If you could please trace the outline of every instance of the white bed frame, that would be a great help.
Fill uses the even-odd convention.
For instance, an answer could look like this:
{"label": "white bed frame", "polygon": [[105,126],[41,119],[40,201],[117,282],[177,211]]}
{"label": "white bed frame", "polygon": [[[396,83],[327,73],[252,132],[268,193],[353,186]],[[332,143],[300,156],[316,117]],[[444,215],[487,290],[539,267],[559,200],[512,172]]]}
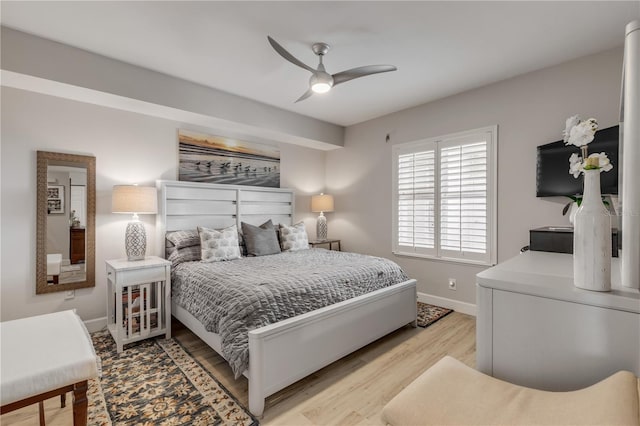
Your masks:
{"label": "white bed frame", "polygon": [[[255,416],[261,416],[264,410],[265,398],[350,353],[407,324],[416,325],[417,306],[416,279],[407,281],[260,328],[249,332],[249,369],[243,373],[249,379],[249,409]],[[194,229],[198,226],[220,228],[243,222],[258,225],[271,218],[274,223],[292,224],[294,205],[293,190],[244,186],[224,185],[169,181],[158,181],[159,197],[159,213],[157,217],[158,242],[161,246],[160,253],[164,253],[164,236],[167,231],[186,229]],[[172,303],[172,314],[222,356],[220,336],[206,330],[196,318],[184,309]]]}

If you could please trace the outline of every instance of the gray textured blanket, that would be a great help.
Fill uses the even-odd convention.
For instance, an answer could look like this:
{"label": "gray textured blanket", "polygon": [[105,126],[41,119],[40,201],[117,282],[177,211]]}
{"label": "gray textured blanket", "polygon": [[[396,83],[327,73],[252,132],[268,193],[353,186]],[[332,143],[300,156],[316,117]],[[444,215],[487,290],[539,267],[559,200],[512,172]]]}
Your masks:
{"label": "gray textured blanket", "polygon": [[311,249],[257,257],[250,257],[224,262],[205,263],[199,262],[187,262],[179,265],[172,271],[172,300],[196,317],[208,331],[217,333],[221,336],[223,355],[231,366],[237,379],[248,366],[248,331],[398,283],[408,279],[399,266],[390,260],[358,254],[317,249]]}

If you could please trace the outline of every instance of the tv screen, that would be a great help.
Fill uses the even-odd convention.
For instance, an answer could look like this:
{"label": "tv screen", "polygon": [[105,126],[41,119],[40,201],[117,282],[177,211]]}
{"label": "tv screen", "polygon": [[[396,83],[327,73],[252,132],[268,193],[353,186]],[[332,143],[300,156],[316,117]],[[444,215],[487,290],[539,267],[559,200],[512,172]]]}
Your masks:
{"label": "tv screen", "polygon": [[[581,195],[583,190],[583,177],[574,178],[569,172],[569,159],[572,153],[580,154],[580,148],[573,145],[567,145],[561,140],[537,147],[537,166],[536,185],[537,197],[558,196]],[[619,125],[596,131],[594,139],[588,146],[588,153],[605,152],[615,169],[606,172],[602,172],[600,176],[601,180],[601,191],[603,195],[618,195],[618,165]]]}

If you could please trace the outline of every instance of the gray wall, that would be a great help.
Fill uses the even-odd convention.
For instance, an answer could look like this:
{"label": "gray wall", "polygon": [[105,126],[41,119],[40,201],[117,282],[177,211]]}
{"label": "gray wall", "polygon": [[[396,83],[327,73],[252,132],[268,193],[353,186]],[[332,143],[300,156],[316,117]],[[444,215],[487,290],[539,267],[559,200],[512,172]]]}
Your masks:
{"label": "gray wall", "polygon": [[[343,249],[388,257],[397,261],[408,273],[419,280],[419,291],[468,303],[475,303],[474,275],[484,268],[446,262],[392,256],[391,248],[391,145],[494,124],[498,124],[498,260],[502,261],[516,254],[528,241],[528,230],[540,226],[569,223],[560,213],[565,199],[535,199],[535,146],[560,139],[566,117],[576,113],[596,117],[602,128],[617,124],[622,56],[620,48],[535,72],[349,127],[346,132],[344,148],[327,152],[281,143],[281,185],[296,189],[297,219],[304,219],[310,235],[315,235],[315,214],[310,213],[309,196],[324,190],[336,196],[336,211],[328,214],[329,236],[342,238]],[[2,87],[1,160],[1,321],[73,308],[86,320],[105,317],[105,259],[124,257],[124,231],[128,218],[110,213],[112,185],[123,183],[153,184],[156,179],[175,179],[177,162],[176,129],[183,127],[215,134],[217,129],[44,95],[13,88]],[[35,296],[35,189],[36,149],[96,156],[97,165],[96,288],[77,290],[75,299],[65,301],[62,293]],[[153,215],[142,218],[148,227],[149,247],[154,249]],[[458,289],[455,293],[447,289],[447,277],[457,278]],[[392,138],[390,143],[384,142],[387,134]]]}
{"label": "gray wall", "polygon": [[1,26],[1,64],[3,72],[3,86],[14,87],[121,109],[133,112],[149,113],[153,116],[179,120],[218,129],[219,134],[231,137],[258,139],[283,142],[321,149],[335,149],[342,146],[344,131],[343,127],[201,85],[193,83],[76,48]]}
{"label": "gray wall", "polygon": [[[327,154],[326,172],[328,192],[336,195],[335,212],[328,215],[330,236],[342,238],[343,247],[348,250],[388,257],[398,262],[410,276],[418,279],[418,291],[475,305],[475,274],[485,268],[456,263],[394,256],[391,252],[392,242],[391,169],[391,148],[393,144],[417,140],[497,124],[498,128],[498,262],[503,261],[518,254],[520,248],[528,244],[528,229],[549,225],[568,225],[568,219],[560,213],[568,199],[539,199],[535,197],[536,146],[560,139],[566,118],[574,114],[598,118],[601,129],[618,124],[618,117],[622,63],[622,49],[615,49],[493,84],[347,128],[344,148]],[[457,278],[458,291],[447,289],[448,277]],[[385,143],[386,134],[390,134],[391,142]]]}
{"label": "gray wall", "polygon": [[[113,185],[135,183],[154,186],[156,179],[176,179],[177,163],[177,128],[185,128],[215,134],[217,129],[195,127],[182,123],[10,88],[2,87],[0,95],[2,112],[1,133],[1,280],[1,321],[75,308],[84,320],[103,318],[106,314],[106,284],[105,259],[125,258],[124,243],[125,228],[130,216],[111,213],[111,193]],[[96,157],[97,212],[96,217],[96,287],[78,290],[74,299],[64,300],[64,292],[35,296],[36,176],[36,150],[92,155]],[[310,196],[324,189],[325,152],[288,144],[281,144],[281,186],[292,188],[296,191],[296,220],[305,220],[309,233],[314,232],[315,214],[310,213]],[[155,255],[155,216],[143,215],[141,219],[147,227],[148,241],[148,254]],[[65,216],[68,236],[68,201]],[[69,198],[68,187],[64,197]]]}

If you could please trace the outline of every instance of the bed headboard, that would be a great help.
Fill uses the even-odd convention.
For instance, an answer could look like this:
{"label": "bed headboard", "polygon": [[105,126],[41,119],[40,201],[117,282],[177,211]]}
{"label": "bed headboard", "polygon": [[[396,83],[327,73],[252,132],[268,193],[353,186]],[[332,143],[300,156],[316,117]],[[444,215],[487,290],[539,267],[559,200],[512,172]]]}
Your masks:
{"label": "bed headboard", "polygon": [[159,244],[159,253],[164,253],[165,235],[167,231],[194,229],[198,226],[213,228],[222,228],[236,224],[241,230],[241,222],[249,223],[257,226],[271,219],[274,224],[281,223],[291,225],[293,221],[294,205],[294,195],[291,189],[189,182],[160,180],[155,183],[158,189],[158,212],[156,219],[157,240]]}

